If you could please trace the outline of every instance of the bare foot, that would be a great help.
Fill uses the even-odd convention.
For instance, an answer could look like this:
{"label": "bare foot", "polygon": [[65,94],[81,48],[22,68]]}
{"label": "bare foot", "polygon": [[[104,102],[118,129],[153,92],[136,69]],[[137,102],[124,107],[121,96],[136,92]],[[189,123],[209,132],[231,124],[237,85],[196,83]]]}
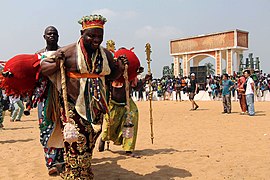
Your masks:
{"label": "bare foot", "polygon": [[50,176],[54,176],[58,174],[58,171],[56,167],[52,167],[48,169],[48,173]]}
{"label": "bare foot", "polygon": [[105,141],[103,141],[100,137],[100,140],[98,150],[99,152],[103,152],[105,149]]}

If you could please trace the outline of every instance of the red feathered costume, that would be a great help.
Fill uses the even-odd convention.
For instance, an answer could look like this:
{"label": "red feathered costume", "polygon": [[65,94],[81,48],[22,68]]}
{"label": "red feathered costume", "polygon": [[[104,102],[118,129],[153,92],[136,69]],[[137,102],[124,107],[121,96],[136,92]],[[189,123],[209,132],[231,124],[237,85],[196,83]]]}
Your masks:
{"label": "red feathered costume", "polygon": [[4,89],[5,89],[5,93],[8,95],[16,94],[21,95],[32,94],[34,90],[36,84],[37,76],[39,72],[40,68],[40,62],[39,55],[37,54],[23,54],[15,56],[7,61],[4,68],[2,73],[3,75],[2,81],[0,86]]}
{"label": "red feathered costume", "polygon": [[[114,53],[115,58],[117,58],[122,55],[126,55],[127,59],[129,63],[128,68],[128,77],[129,81],[131,81],[137,77],[137,72],[140,67],[140,62],[138,58],[132,50],[124,49],[126,48],[122,48],[118,50]],[[124,78],[122,75],[120,78],[115,81],[122,82],[122,83],[124,82]]]}

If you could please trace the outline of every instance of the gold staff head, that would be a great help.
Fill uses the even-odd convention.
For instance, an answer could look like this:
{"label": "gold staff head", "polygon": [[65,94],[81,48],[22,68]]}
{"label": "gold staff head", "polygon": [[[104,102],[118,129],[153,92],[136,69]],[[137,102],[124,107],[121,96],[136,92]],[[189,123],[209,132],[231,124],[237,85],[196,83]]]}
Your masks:
{"label": "gold staff head", "polygon": [[106,44],[106,47],[109,51],[114,52],[116,50],[115,47],[115,42],[112,40],[108,40]]}
{"label": "gold staff head", "polygon": [[146,48],[145,53],[146,51],[147,61],[150,61],[150,55],[152,51],[151,52],[151,47],[150,43],[147,43],[145,47]]}

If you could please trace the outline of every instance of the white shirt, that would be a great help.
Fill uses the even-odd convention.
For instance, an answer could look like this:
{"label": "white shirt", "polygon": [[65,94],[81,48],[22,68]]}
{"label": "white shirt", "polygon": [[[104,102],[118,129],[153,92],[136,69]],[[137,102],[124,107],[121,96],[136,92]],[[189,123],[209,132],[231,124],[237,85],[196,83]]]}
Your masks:
{"label": "white shirt", "polygon": [[254,94],[254,90],[253,92],[251,85],[253,83],[254,85],[254,82],[252,78],[250,76],[247,81],[247,85],[245,94],[247,95],[250,94]]}
{"label": "white shirt", "polygon": [[40,64],[46,59],[48,58],[46,57],[51,57],[53,54],[54,53],[57,51],[47,51],[47,50],[44,52],[39,54],[39,60],[44,54],[45,58],[42,58],[40,62]]}
{"label": "white shirt", "polygon": [[9,99],[11,104],[15,104],[16,102],[20,101],[20,96],[14,97],[16,96],[9,96]]}
{"label": "white shirt", "polygon": [[190,79],[188,78],[184,81],[186,81],[188,87],[190,87],[191,83],[190,85]]}
{"label": "white shirt", "polygon": [[211,89],[210,83],[209,85],[208,83],[206,87],[208,92],[212,92],[212,87]]}
{"label": "white shirt", "polygon": [[146,84],[145,87],[145,91],[147,92],[151,91],[150,90],[149,84]]}

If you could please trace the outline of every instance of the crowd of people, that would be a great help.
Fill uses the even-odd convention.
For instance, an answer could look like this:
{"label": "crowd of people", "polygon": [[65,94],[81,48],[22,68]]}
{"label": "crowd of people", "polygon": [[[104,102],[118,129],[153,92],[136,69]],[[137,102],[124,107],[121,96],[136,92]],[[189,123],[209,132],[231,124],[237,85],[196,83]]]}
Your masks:
{"label": "crowd of people", "polygon": [[[189,92],[188,86],[190,85],[190,76],[186,76],[178,78],[171,77],[165,76],[161,78],[154,78],[152,82],[152,87],[153,91],[157,92],[157,96],[161,98],[158,100],[173,100],[172,93],[174,91],[176,96],[175,97],[175,101],[181,100],[181,94],[185,94]],[[222,100],[222,85],[221,87],[222,76],[210,75],[204,78],[207,79],[202,83],[198,83],[199,90],[206,91],[209,95],[212,100]],[[258,97],[263,97],[266,91],[270,91],[270,74],[264,73],[261,71],[255,71],[251,76],[254,81],[255,85],[255,95]],[[133,90],[133,95],[136,99],[141,101],[145,99],[143,96],[144,92],[148,100],[149,89],[149,85],[146,83],[141,89],[137,90]],[[237,75],[229,76],[228,74],[228,78],[235,84],[231,90],[231,96],[237,98],[238,93],[237,88],[237,84],[239,83],[239,79],[243,76]]]}
{"label": "crowd of people", "polygon": [[[166,76],[159,79],[153,79],[152,84],[152,88],[154,92],[156,92],[158,100],[173,100],[180,101],[182,100],[181,95],[186,94],[189,96],[189,100],[193,103],[191,111],[198,108],[198,104],[194,104],[194,94],[192,93],[198,94],[199,90],[207,92],[211,100],[219,100],[224,102],[224,113],[231,113],[231,107],[230,103],[232,99],[239,101],[241,106],[242,111],[241,114],[247,114],[247,107],[243,105],[246,104],[246,93],[247,94],[253,94],[259,98],[265,96],[265,92],[270,91],[270,74],[263,73],[262,71],[256,70],[251,73],[251,71],[247,69],[242,72],[242,75],[238,74],[231,75],[225,74],[218,76],[214,76],[210,75],[206,77],[204,83],[200,83],[196,82],[198,87],[196,89],[192,83],[192,77],[196,75],[192,72],[191,75],[178,78],[174,78]],[[133,91],[133,97],[138,100],[141,101],[148,98],[149,90],[149,84],[147,84],[140,89]],[[247,88],[245,83],[247,79],[253,80],[254,87],[250,91],[249,86]],[[250,77],[245,77],[245,73],[248,72]],[[248,113],[252,115],[255,113],[254,112]],[[253,102],[255,97],[252,97]],[[173,98],[173,91],[175,96]],[[143,95],[143,94],[145,94],[145,99]],[[249,95],[247,97],[249,99]],[[226,83],[229,82],[229,84]],[[248,102],[249,104],[250,100]]]}

